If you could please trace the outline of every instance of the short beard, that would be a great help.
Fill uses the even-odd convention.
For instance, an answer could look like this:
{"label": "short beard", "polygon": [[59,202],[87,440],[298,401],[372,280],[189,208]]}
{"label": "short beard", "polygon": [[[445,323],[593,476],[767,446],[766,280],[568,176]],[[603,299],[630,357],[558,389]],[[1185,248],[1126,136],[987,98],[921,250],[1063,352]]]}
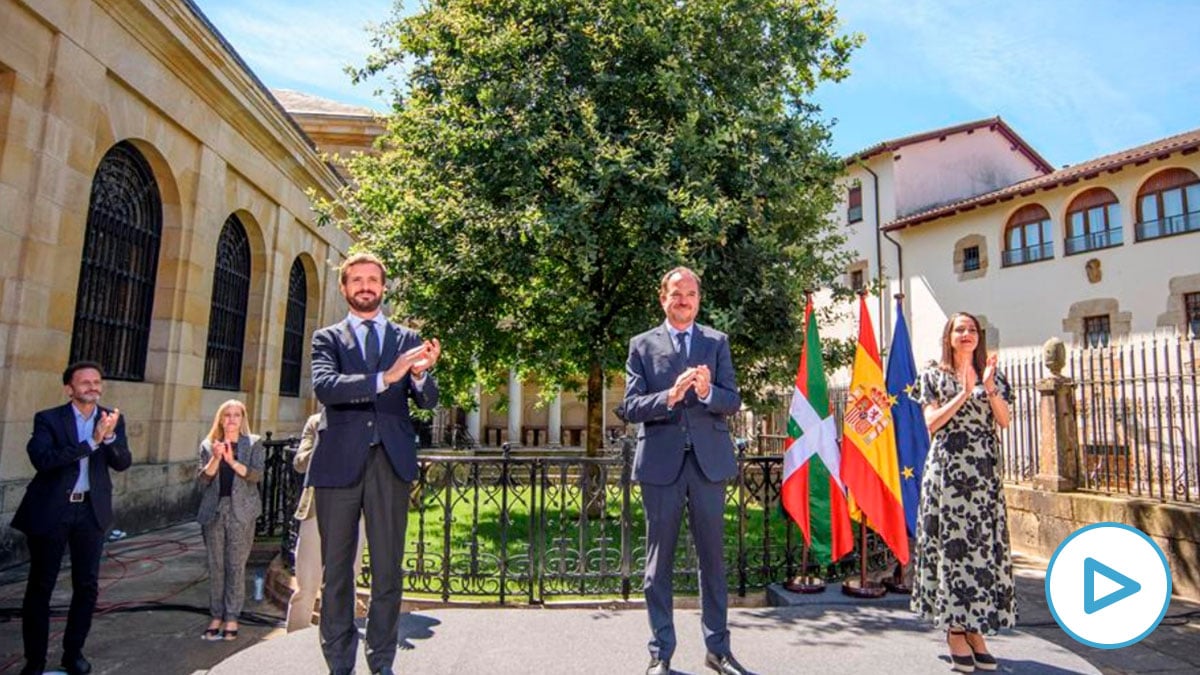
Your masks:
{"label": "short beard", "polygon": [[376,311],[380,307],[382,300],[382,296],[374,296],[371,300],[363,302],[358,300],[356,296],[350,296],[346,298],[351,307],[358,312],[363,313],[368,313]]}

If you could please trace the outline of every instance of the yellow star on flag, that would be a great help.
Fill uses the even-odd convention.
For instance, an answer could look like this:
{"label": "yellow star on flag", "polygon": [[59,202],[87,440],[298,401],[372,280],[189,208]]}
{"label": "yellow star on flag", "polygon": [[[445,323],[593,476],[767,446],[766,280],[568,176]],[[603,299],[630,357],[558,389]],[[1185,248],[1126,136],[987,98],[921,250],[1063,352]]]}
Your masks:
{"label": "yellow star on flag", "polygon": [[914,470],[913,467],[906,466],[902,468],[901,474],[902,478],[907,479],[911,479],[915,478]]}

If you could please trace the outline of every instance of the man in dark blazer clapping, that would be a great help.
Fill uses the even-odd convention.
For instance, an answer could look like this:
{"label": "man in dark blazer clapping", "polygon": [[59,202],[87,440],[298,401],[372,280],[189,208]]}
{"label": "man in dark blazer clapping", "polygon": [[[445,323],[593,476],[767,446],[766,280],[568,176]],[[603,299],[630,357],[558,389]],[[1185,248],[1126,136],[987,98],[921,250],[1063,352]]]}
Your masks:
{"label": "man in dark blazer clapping", "polygon": [[661,279],[659,299],[667,321],[629,341],[623,414],[628,422],[640,424],[632,478],[640,483],[646,520],[646,563],[644,590],[652,635],[649,646],[651,660],[646,675],[667,675],[676,645],[672,579],[675,550],[685,509],[699,562],[703,634],[707,652],[705,666],[724,674],[735,675],[745,672],[731,654],[727,617],[727,585],[723,553],[725,484],[738,473],[727,416],[738,411],[741,405],[727,335],[694,322],[700,305],[700,279],[692,270],[679,266]]}
{"label": "man in dark blazer clapping", "polygon": [[68,366],[61,377],[69,403],[36,413],[27,451],[36,472],[15,515],[12,526],[26,535],[30,558],[30,570],[22,607],[22,627],[26,664],[21,673],[42,673],[46,663],[49,629],[49,607],[65,547],[70,547],[72,578],[72,597],[63,638],[62,668],[71,675],[91,672],[91,666],[81,653],[89,631],[98,594],[99,567],[106,532],[112,521],[112,485],[108,470],[125,471],[132,463],[120,410],[98,406],[103,386],[101,366],[93,362],[78,362]]}
{"label": "man in dark blazer clapping", "polygon": [[313,336],[312,375],[315,395],[325,405],[327,425],[319,434],[320,451],[313,456],[307,480],[314,489],[324,571],[320,631],[322,648],[329,670],[336,675],[354,672],[358,635],[354,622],[355,590],[353,562],[357,548],[359,514],[365,515],[372,584],[366,634],[366,659],[372,673],[393,673],[401,595],[401,568],[411,484],[417,477],[417,435],[410,416],[409,399],[422,409],[434,409],[438,400],[437,383],[429,372],[441,354],[438,340],[422,340],[416,332],[386,319],[380,309],[386,279],[382,262],[371,254],[355,254],[340,266],[340,287],[350,309],[347,319],[317,331]]}

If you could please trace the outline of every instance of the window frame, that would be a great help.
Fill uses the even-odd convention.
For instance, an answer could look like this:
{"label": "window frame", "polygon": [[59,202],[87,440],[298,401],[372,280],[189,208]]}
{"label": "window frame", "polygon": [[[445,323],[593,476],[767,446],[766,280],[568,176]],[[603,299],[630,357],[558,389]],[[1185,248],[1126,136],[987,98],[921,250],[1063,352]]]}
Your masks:
{"label": "window frame", "polygon": [[[1192,180],[1175,182],[1163,187],[1140,191],[1137,197],[1136,207],[1135,242],[1141,242],[1200,231],[1200,176],[1184,169],[1179,169],[1191,174]],[[1165,195],[1175,192],[1179,192],[1180,214],[1164,215],[1166,211]],[[1148,198],[1153,200],[1156,218],[1146,219],[1145,206]],[[1172,219],[1178,219],[1178,226],[1171,226]],[[1197,203],[1191,204],[1193,197]]]}
{"label": "window frame", "polygon": [[[1064,255],[1069,256],[1123,245],[1123,229],[1121,218],[1119,198],[1110,189],[1099,187],[1087,190],[1073,199],[1066,214],[1065,223]],[[1103,220],[1103,226],[1097,226],[1095,222],[1098,218]]]}
{"label": "window frame", "polygon": [[215,256],[203,380],[203,388],[230,391],[241,391],[243,358],[248,317],[250,291],[253,265],[248,232],[238,217],[234,213],[226,219],[218,239]]}
{"label": "window frame", "polygon": [[[1053,222],[1047,210],[1039,204],[1030,204],[1014,213],[1004,231],[1002,258],[1002,267],[1010,267],[1034,263],[1054,258],[1054,233]],[[1030,245],[1027,235],[1029,226],[1037,226],[1040,242]],[[1012,233],[1019,235],[1021,247],[1012,247]],[[1027,208],[1029,213],[1022,218],[1018,218]],[[1037,217],[1032,217],[1036,213]]]}

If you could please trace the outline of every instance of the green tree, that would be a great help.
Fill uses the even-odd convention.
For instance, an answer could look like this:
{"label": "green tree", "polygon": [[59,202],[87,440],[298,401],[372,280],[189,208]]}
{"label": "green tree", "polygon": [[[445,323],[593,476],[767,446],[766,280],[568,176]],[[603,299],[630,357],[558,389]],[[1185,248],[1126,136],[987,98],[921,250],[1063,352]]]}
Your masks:
{"label": "green tree", "polygon": [[820,81],[842,79],[857,37],[839,36],[835,10],[823,0],[430,0],[415,16],[396,16],[374,30],[374,53],[355,78],[388,72],[395,78],[395,100],[378,155],[358,157],[349,164],[355,183],[339,205],[321,204],[386,260],[396,281],[392,307],[445,344],[438,377],[459,404],[468,404],[470,384],[499,385],[511,367],[540,381],[544,391],[587,385],[589,451],[596,452],[602,439],[600,402],[603,373],[622,372],[628,338],[663,320],[656,294],[660,275],[676,264],[689,264],[703,276],[702,320],[729,334],[741,383],[750,401],[765,385],[791,381],[799,341],[802,289],[828,283],[841,271],[840,237],[824,218],[835,202],[833,182],[843,165],[829,150],[829,128],[808,98]]}

